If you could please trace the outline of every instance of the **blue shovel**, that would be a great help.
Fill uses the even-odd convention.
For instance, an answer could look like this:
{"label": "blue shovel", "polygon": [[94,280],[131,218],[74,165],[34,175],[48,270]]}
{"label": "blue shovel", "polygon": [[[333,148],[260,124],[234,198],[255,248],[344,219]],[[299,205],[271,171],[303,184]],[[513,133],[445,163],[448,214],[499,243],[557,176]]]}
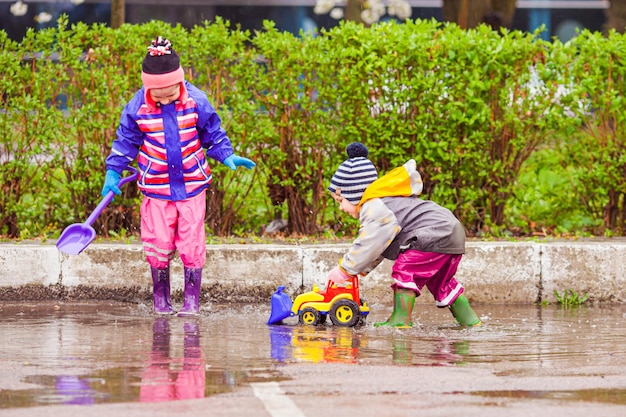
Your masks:
{"label": "blue shovel", "polygon": [[[113,191],[109,191],[102,199],[98,205],[84,223],[77,223],[67,226],[62,233],[57,241],[56,246],[61,252],[72,255],[78,255],[95,239],[96,233],[91,225],[102,212],[107,205],[112,201],[115,195]],[[136,179],[138,175],[138,171],[134,168],[128,166],[127,170],[131,172],[131,175],[122,178],[119,182],[118,187]]]}

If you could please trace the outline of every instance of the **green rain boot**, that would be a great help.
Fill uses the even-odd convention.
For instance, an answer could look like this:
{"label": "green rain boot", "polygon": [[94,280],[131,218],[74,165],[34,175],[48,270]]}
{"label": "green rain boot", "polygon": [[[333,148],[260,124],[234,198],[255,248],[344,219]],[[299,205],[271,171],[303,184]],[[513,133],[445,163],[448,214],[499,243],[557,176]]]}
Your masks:
{"label": "green rain boot", "polygon": [[481,321],[471,307],[467,299],[464,295],[460,295],[449,307],[453,315],[459,324],[463,326],[468,326],[470,327],[479,326],[483,323]]}
{"label": "green rain boot", "polygon": [[416,291],[407,289],[398,288],[394,290],[394,309],[390,317],[387,321],[374,323],[374,327],[386,326],[400,328],[409,328],[413,326],[411,319],[413,309],[416,297]]}

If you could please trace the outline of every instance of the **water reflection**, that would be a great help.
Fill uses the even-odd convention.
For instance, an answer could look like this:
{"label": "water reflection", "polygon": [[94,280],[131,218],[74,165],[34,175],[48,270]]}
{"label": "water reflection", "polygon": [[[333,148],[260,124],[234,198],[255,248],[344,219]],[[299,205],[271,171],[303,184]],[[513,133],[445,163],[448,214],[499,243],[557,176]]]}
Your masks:
{"label": "water reflection", "polygon": [[400,334],[393,337],[391,341],[392,351],[392,359],[394,364],[403,365],[451,366],[464,364],[469,350],[470,342],[467,340],[450,340],[446,338],[440,338],[428,339],[428,350],[424,352],[414,352],[415,340],[415,336],[411,335]]}
{"label": "water reflection", "polygon": [[65,404],[71,404],[90,405],[95,403],[95,399],[97,395],[97,391],[90,386],[90,381],[88,378],[84,378],[74,375],[63,375],[56,377],[55,387],[61,402]]}
{"label": "water reflection", "polygon": [[398,365],[449,366],[463,364],[469,351],[470,342],[466,340],[453,340],[443,337],[437,338],[427,337],[419,339],[416,334],[400,331],[389,332],[381,334],[364,329],[329,326],[275,325],[268,327],[270,339],[272,359],[282,362],[337,363],[359,363],[370,360],[376,356],[390,356],[393,363]]}
{"label": "water reflection", "polygon": [[149,364],[141,374],[141,383],[139,397],[141,402],[153,402],[200,398],[204,398],[206,385],[205,361],[200,342],[201,337],[198,319],[186,319],[183,324],[177,321],[176,325],[182,325],[184,332],[183,345],[183,358],[171,358],[170,342],[171,338],[170,327],[170,319],[161,317],[155,319],[153,326],[152,345]]}
{"label": "water reflection", "polygon": [[367,338],[353,328],[333,326],[300,326],[276,325],[268,327],[270,337],[272,358],[281,362],[295,361],[302,362],[318,363],[322,362],[329,363],[357,363],[360,356],[360,349],[367,345]]}

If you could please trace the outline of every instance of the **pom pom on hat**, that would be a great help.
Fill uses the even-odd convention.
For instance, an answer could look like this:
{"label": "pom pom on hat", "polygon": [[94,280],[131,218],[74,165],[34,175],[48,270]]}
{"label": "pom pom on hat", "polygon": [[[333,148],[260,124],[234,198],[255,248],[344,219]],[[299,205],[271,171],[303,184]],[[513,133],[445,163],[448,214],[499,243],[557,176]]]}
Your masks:
{"label": "pom pom on hat", "polygon": [[346,149],[348,159],[341,164],[331,179],[328,190],[333,193],[339,191],[342,197],[346,199],[353,204],[357,205],[360,201],[366,188],[378,178],[378,173],[372,162],[367,157],[369,152],[366,146],[358,142],[353,142]]}
{"label": "pom pom on hat", "polygon": [[346,150],[347,156],[348,154],[348,159],[350,159],[358,157],[362,157],[367,158],[367,157],[369,153],[368,149],[366,146],[359,142],[354,142],[347,146]]}

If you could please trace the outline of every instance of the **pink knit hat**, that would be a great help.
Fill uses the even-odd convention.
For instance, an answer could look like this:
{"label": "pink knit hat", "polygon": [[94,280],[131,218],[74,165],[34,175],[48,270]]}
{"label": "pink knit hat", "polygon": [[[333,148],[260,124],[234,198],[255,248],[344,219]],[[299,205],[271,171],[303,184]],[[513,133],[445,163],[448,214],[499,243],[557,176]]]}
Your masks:
{"label": "pink knit hat", "polygon": [[[148,52],[142,62],[142,72],[141,76],[145,91],[146,102],[152,107],[157,107],[148,93],[150,89],[167,87],[184,82],[184,72],[180,64],[180,59],[177,53],[172,49],[172,45],[170,41],[160,36],[153,40],[148,48]],[[181,101],[186,101],[186,90],[182,84],[181,89]]]}

